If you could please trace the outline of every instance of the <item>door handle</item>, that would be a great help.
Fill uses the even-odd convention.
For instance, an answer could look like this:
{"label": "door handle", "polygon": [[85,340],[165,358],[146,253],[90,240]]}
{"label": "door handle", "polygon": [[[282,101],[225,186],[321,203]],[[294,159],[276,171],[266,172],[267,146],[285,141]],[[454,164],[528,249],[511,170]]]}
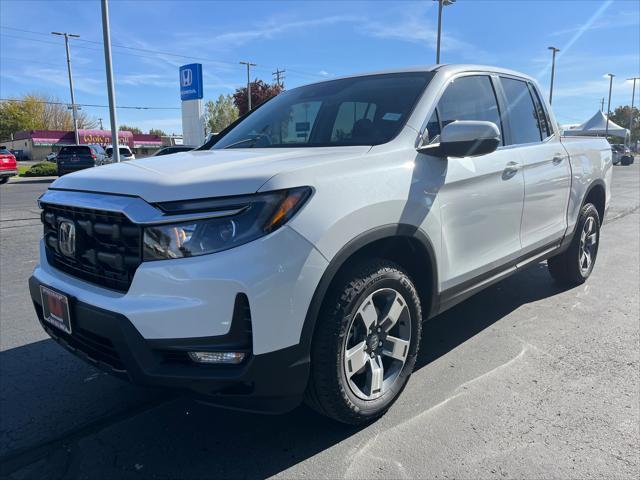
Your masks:
{"label": "door handle", "polygon": [[552,162],[555,165],[557,165],[561,163],[564,159],[565,158],[561,155],[557,155],[553,157]]}
{"label": "door handle", "polygon": [[519,170],[521,166],[519,163],[513,161],[509,161],[511,162],[508,162],[503,172],[502,176],[503,180],[506,180],[511,178],[515,176]]}

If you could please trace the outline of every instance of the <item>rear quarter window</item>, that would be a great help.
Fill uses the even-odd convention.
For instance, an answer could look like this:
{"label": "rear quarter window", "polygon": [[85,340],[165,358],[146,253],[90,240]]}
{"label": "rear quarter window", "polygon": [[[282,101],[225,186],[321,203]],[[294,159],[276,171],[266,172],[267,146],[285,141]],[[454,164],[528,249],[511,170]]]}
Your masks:
{"label": "rear quarter window", "polygon": [[65,146],[67,147],[63,147],[60,151],[60,154],[90,154],[91,150],[89,146]]}

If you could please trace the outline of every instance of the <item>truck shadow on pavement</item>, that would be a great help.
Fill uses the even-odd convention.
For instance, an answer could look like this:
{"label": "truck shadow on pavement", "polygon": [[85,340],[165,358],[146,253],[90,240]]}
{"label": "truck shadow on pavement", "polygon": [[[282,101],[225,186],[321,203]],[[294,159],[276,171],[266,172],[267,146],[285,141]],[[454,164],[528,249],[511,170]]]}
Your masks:
{"label": "truck shadow on pavement", "polygon": [[[148,408],[142,408],[133,414],[116,417],[111,421],[96,422],[95,427],[84,427],[81,435],[74,435],[44,444],[44,453],[37,455],[27,449],[19,454],[9,454],[0,460],[8,460],[1,474],[18,473],[29,477],[52,478],[85,476],[93,478],[137,478],[144,477],[181,478],[263,478],[278,474],[288,477],[286,470],[336,445],[367,427],[353,427],[332,422],[303,406],[284,416],[266,416],[218,409],[198,404],[186,397],[176,397],[143,389],[135,389],[124,387],[112,387],[111,393],[151,399]],[[491,287],[424,324],[422,347],[415,370],[421,369],[525,304],[555,295],[563,291],[551,279],[544,264],[539,264]],[[48,340],[0,353],[3,366],[12,368],[14,376],[34,383],[33,373],[41,356],[54,347],[53,341]],[[23,405],[29,409],[30,422],[35,423],[42,417],[60,414],[55,403],[37,407],[41,399],[46,401],[52,381],[44,381],[41,386],[33,383],[23,394],[28,394],[32,400],[7,402],[11,410]],[[95,388],[91,396],[86,390],[91,384],[83,384],[82,379],[56,379],[60,382],[86,391],[77,397],[83,402],[102,402],[108,390]],[[336,468],[349,452],[336,451]],[[78,373],[74,367],[60,370],[62,376]],[[323,472],[324,476],[342,476],[339,471]],[[11,396],[17,393],[3,388],[3,396]],[[62,359],[66,362],[80,362],[69,355]],[[13,436],[19,436],[21,429],[16,426]],[[402,396],[394,408],[401,408]],[[28,355],[19,350],[31,349]],[[433,406],[424,404],[423,411]]]}

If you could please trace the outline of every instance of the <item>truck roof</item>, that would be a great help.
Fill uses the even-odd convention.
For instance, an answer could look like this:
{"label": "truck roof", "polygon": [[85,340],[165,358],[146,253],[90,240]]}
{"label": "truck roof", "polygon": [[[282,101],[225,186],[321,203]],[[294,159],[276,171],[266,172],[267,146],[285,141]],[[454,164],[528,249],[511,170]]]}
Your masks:
{"label": "truck roof", "polygon": [[450,74],[454,74],[463,72],[474,71],[486,72],[511,75],[527,79],[535,82],[535,79],[526,74],[512,70],[494,66],[471,64],[434,64],[432,65],[418,66],[390,69],[360,73],[330,78],[316,82],[312,82],[312,84],[321,83],[328,81],[347,78],[353,78],[362,76],[377,75],[395,73],[420,72],[432,72],[436,71]]}

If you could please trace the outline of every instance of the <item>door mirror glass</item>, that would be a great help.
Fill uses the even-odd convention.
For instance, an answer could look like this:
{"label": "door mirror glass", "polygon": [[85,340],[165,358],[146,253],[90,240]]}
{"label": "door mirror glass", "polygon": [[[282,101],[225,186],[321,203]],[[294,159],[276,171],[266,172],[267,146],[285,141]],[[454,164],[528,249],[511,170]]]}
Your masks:
{"label": "door mirror glass", "polygon": [[426,145],[418,149],[421,153],[436,155],[444,157],[456,157],[477,156],[487,154],[495,151],[501,142],[501,137],[499,129],[495,123],[487,121],[456,121],[446,125],[441,131],[439,144],[433,145]]}

